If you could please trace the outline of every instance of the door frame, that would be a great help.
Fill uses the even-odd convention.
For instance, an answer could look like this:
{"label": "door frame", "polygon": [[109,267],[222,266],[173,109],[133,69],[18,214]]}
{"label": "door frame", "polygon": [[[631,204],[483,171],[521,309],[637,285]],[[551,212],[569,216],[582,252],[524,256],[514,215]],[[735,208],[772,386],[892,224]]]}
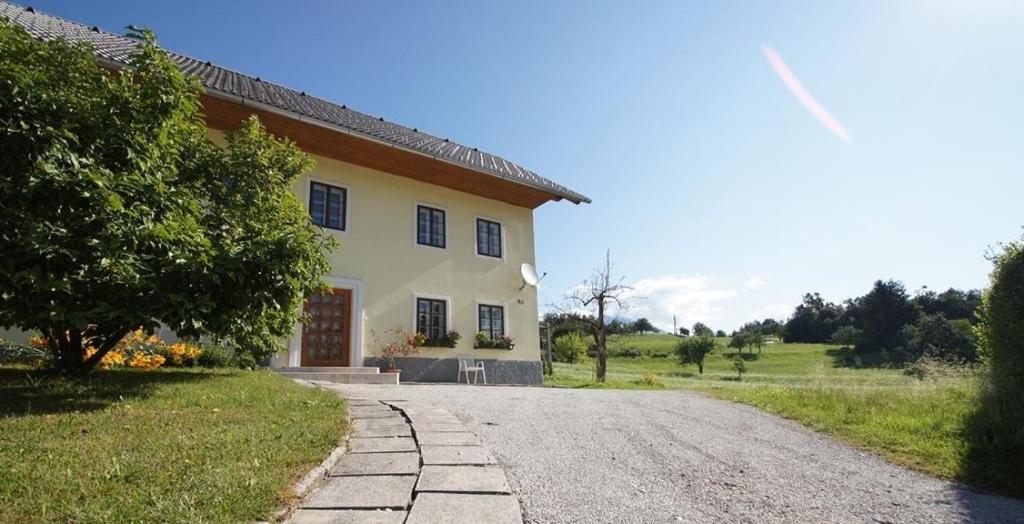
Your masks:
{"label": "door frame", "polygon": [[[363,331],[365,322],[363,282],[358,279],[331,277],[322,278],[333,288],[347,289],[352,291],[352,314],[350,334],[350,360],[345,366],[358,367],[363,366]],[[302,323],[296,322],[289,344],[288,367],[301,367],[302,333]]]}

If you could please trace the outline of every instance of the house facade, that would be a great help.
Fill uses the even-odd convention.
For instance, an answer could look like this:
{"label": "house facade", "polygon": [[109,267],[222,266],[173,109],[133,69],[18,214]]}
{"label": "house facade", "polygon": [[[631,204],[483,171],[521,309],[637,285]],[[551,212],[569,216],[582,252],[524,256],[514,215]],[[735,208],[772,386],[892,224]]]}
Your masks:
{"label": "house facade", "polygon": [[[501,157],[281,86],[170,51],[170,56],[185,73],[199,78],[205,89],[202,101],[211,137],[216,140],[254,113],[272,133],[290,138],[316,161],[316,167],[298,180],[293,191],[306,204],[312,221],[338,240],[341,248],[330,255],[331,271],[325,278],[333,291],[306,299],[312,322],[296,326],[287,352],[277,356],[270,365],[281,368],[381,366],[380,352],[391,329],[423,334],[427,341],[418,357],[398,359],[404,381],[454,381],[457,371],[457,357],[468,356],[484,361],[491,383],[536,383],[541,381],[537,291],[522,280],[521,265],[534,263],[534,209],[549,201],[590,202],[586,197]],[[91,42],[102,65],[115,69],[123,67],[138,42],[13,4],[0,1],[0,17],[22,26],[36,38]],[[512,348],[477,347],[478,332],[485,340],[484,346],[506,346],[510,338]],[[453,347],[447,339],[453,330],[462,337]]]}

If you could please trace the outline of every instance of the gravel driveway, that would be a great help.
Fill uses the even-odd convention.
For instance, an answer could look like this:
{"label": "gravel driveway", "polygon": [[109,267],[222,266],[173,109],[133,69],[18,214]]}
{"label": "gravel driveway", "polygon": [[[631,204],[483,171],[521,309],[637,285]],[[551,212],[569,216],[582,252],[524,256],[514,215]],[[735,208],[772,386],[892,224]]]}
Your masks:
{"label": "gravel driveway", "polygon": [[347,395],[370,398],[426,400],[448,410],[467,423],[506,468],[514,493],[520,497],[527,522],[554,523],[767,522],[1024,522],[1024,501],[974,493],[962,487],[898,467],[807,430],[802,426],[748,407],[712,399],[687,391],[622,391],[440,385],[371,386],[339,384],[332,387]]}

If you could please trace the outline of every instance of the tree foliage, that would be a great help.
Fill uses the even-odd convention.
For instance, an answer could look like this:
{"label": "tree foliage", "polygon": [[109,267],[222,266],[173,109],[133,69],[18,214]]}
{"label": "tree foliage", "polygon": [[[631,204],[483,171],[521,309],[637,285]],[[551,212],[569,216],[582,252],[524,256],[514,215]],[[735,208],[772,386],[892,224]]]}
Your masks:
{"label": "tree foliage", "polygon": [[642,334],[650,332],[654,333],[659,331],[655,327],[647,318],[641,317],[633,322],[631,326],[631,331],[637,333]]}
{"label": "tree foliage", "polygon": [[577,332],[570,332],[556,338],[553,343],[553,347],[554,359],[560,362],[573,363],[581,362],[587,360],[587,343],[583,335]]}
{"label": "tree foliage", "polygon": [[701,322],[696,322],[693,326],[692,331],[693,335],[699,337],[704,337],[713,336],[714,334],[713,330],[705,324]]}
{"label": "tree foliage", "polygon": [[696,364],[700,374],[703,374],[704,364],[706,356],[715,350],[715,339],[705,336],[684,337],[679,341],[676,348],[676,352],[682,364]]}
{"label": "tree foliage", "polygon": [[984,292],[977,331],[981,355],[988,368],[997,417],[1002,418],[1009,424],[1015,424],[1014,432],[1019,437],[1024,437],[1024,239],[1003,246],[1001,251],[990,256],[994,266],[991,276],[991,287]]}
{"label": "tree foliage", "polygon": [[[43,332],[64,370],[90,370],[130,330],[166,325],[185,337],[204,335],[224,340],[260,358],[279,348],[299,318],[303,295],[322,288],[321,275],[329,268],[325,253],[334,246],[312,223],[290,188],[297,175],[311,167],[311,161],[292,144],[271,137],[254,118],[227,136],[228,147],[221,149],[208,138],[199,105],[200,84],[184,76],[161,50],[150,32],[139,33],[140,44],[125,70],[116,74],[99,67],[89,45],[36,41],[21,29],[0,22],[0,187],[0,299],[0,325]],[[86,360],[83,355],[89,346],[98,349]]]}

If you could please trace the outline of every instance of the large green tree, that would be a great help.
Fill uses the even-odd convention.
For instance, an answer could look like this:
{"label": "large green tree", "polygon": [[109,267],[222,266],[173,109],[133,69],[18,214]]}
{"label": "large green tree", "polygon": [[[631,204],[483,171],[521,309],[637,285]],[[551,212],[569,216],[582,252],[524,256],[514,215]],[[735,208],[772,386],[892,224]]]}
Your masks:
{"label": "large green tree", "polygon": [[[218,147],[208,138],[199,103],[200,84],[184,76],[157,46],[151,32],[138,32],[139,47],[124,70],[115,73],[99,66],[89,45],[37,41],[18,28],[0,22],[0,219],[0,325],[40,331],[47,339],[58,366],[71,372],[91,369],[129,330],[163,324],[186,336],[208,336],[227,341],[262,358],[278,348],[300,318],[303,296],[322,287],[321,275],[329,268],[325,253],[335,245],[314,226],[290,188],[297,175],[310,168],[312,162],[291,143],[271,137],[254,118],[227,135],[227,147]],[[86,347],[98,350],[86,359]]]}

